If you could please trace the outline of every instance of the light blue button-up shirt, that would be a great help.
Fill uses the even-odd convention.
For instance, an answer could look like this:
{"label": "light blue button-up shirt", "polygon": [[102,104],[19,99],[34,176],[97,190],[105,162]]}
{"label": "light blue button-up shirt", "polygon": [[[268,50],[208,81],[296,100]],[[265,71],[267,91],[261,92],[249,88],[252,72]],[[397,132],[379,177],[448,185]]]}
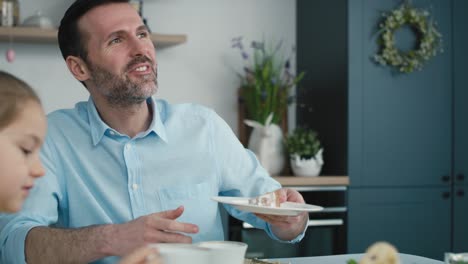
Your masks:
{"label": "light blue button-up shirt", "polygon": [[[162,100],[147,100],[154,113],[150,127],[133,138],[118,132],[102,121],[91,98],[88,102],[80,102],[72,109],[55,111],[48,116],[48,135],[41,154],[47,173],[43,178],[39,179],[20,213],[13,215],[5,215],[0,218],[0,263],[24,263],[24,244],[26,235],[31,228],[38,226],[54,226],[68,228],[75,228],[98,224],[123,223],[147,214],[174,209],[181,205],[185,206],[185,211],[178,221],[199,225],[199,233],[192,236],[194,242],[224,239],[222,224],[218,204],[209,198],[216,196],[256,196],[282,187],[260,166],[254,154],[243,147],[227,124],[213,111],[201,106],[192,104],[171,105]],[[234,216],[266,231],[272,238],[277,239],[271,232],[269,225],[252,214],[239,211],[227,205],[226,210]],[[117,259],[110,257],[95,263],[113,263]]]}

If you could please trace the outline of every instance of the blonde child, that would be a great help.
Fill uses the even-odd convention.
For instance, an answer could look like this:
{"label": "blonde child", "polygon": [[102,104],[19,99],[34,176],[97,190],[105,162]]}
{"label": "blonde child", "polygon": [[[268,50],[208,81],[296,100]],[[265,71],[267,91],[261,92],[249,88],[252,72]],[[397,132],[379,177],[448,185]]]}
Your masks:
{"label": "blonde child", "polygon": [[[46,134],[46,118],[38,96],[29,85],[8,73],[0,71],[0,212],[14,213],[20,210],[24,201],[33,187],[36,179],[44,175],[45,172],[40,160],[39,151]],[[144,247],[135,251],[123,259],[119,264],[134,264],[147,263],[156,264],[160,263],[155,256],[154,248]]]}

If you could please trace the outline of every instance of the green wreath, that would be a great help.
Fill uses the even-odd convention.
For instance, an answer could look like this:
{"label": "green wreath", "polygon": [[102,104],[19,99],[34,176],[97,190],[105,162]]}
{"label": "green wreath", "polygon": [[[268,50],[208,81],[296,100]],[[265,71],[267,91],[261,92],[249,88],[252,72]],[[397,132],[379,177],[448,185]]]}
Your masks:
{"label": "green wreath", "polygon": [[[422,66],[432,57],[433,57],[439,52],[443,52],[442,45],[442,36],[436,27],[436,23],[429,19],[430,16],[429,11],[413,8],[407,2],[388,14],[383,13],[383,23],[380,24],[378,43],[381,49],[379,53],[374,55],[374,60],[380,65],[393,67],[398,71],[404,73],[410,73],[417,69],[422,71]],[[395,47],[394,36],[395,31],[406,25],[412,27],[416,32],[418,39],[417,49],[404,52]]]}

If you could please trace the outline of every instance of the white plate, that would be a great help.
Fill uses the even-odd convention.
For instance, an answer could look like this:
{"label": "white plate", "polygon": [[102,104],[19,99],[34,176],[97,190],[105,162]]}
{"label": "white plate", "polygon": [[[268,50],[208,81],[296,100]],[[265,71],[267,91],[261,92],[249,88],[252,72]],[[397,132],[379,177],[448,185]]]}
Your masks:
{"label": "white plate", "polygon": [[249,198],[239,197],[216,196],[211,198],[213,200],[218,202],[227,204],[231,205],[240,210],[249,212],[262,214],[277,215],[294,216],[298,215],[302,212],[311,212],[320,211],[324,208],[319,206],[314,205],[297,203],[291,202],[285,202],[280,204],[280,207],[268,207],[248,204]]}

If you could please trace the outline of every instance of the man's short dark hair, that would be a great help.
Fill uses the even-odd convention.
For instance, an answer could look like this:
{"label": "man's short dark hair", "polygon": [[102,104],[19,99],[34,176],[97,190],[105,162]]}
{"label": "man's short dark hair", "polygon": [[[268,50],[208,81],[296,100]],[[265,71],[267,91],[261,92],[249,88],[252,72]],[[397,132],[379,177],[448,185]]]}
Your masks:
{"label": "man's short dark hair", "polygon": [[[63,58],[65,59],[69,56],[76,56],[81,58],[87,62],[87,52],[85,44],[86,40],[78,28],[78,20],[89,11],[94,8],[103,5],[113,3],[128,3],[130,0],[76,0],[66,11],[61,21],[58,32],[58,39],[59,45]],[[105,20],[105,17],[101,18]]]}

